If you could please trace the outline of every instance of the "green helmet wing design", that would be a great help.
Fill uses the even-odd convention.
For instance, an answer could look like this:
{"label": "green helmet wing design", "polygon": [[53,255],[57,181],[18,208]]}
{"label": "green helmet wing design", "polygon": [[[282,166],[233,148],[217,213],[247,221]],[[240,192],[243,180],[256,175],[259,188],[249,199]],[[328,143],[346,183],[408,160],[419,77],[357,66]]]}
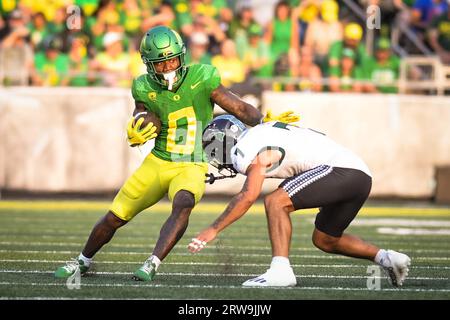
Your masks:
{"label": "green helmet wing design", "polygon": [[181,82],[186,73],[185,59],[186,47],[180,35],[176,31],[164,26],[158,26],[147,31],[142,40],[140,46],[140,53],[143,61],[147,68],[147,71],[152,79],[164,87],[168,87],[168,82],[161,73],[157,73],[154,66],[154,63],[169,60],[175,57],[179,57],[180,65],[176,72],[177,79],[174,84],[175,88]]}

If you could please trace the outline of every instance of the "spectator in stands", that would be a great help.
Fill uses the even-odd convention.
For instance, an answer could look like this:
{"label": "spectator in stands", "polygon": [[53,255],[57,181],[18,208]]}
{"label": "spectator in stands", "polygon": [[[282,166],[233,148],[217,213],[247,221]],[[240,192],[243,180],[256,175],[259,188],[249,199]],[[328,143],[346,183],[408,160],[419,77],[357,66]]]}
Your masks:
{"label": "spectator in stands", "polygon": [[31,44],[34,50],[38,50],[40,49],[40,45],[44,39],[50,36],[50,31],[45,16],[42,12],[38,12],[32,16],[32,20],[30,25],[29,28],[31,32]]}
{"label": "spectator in stands", "polygon": [[[142,16],[141,11],[138,5],[137,0],[124,0],[122,7],[120,11],[120,17],[121,25],[123,25],[126,35],[132,36],[138,33],[142,25]],[[175,18],[173,14],[172,20]],[[163,7],[163,4],[160,5]]]}
{"label": "spectator in stands", "polygon": [[[60,8],[47,11],[46,18],[50,23],[49,24],[49,30],[51,35],[58,36],[64,32],[67,28],[66,24],[67,20],[67,16],[65,7],[60,7]],[[50,13],[48,12],[53,12],[54,10],[54,13]]]}
{"label": "spectator in stands", "polygon": [[153,15],[151,15],[144,20],[141,26],[141,31],[144,32],[158,25],[164,25],[171,28],[176,28],[176,16],[171,4],[169,2],[163,1],[160,6],[160,7],[156,9]]}
{"label": "spectator in stands", "polygon": [[416,27],[419,31],[423,31],[427,29],[433,19],[445,13],[448,9],[448,5],[447,0],[416,0],[414,4],[412,9],[411,20],[412,25]]}
{"label": "spectator in stands", "polygon": [[209,38],[206,33],[198,32],[193,32],[190,37],[188,42],[189,48],[186,54],[186,63],[189,64],[197,63],[206,64],[211,64],[211,56],[208,51]]}
{"label": "spectator in stands", "polygon": [[102,84],[106,86],[113,86],[128,87],[131,85],[130,62],[130,57],[124,50],[122,42],[123,40],[123,34],[115,32],[110,32],[105,35],[103,42],[106,51],[97,54],[94,61],[91,63],[91,67],[96,71],[100,73]]}
{"label": "spectator in stands", "polygon": [[282,78],[282,81],[278,81],[276,78],[272,83],[272,91],[293,91],[297,90],[296,85],[296,80],[290,79],[293,75],[293,69],[291,63],[298,65],[299,58],[297,52],[293,50],[290,50],[289,53],[282,54],[277,60],[273,68],[273,76]]}
{"label": "spectator in stands", "polygon": [[318,18],[322,0],[291,0],[290,2],[292,6],[296,3],[299,5],[293,9],[294,18],[299,24],[298,29],[299,27],[299,35],[298,33],[300,44],[304,44],[306,33],[311,23]]}
{"label": "spectator in stands", "polygon": [[199,13],[206,16],[219,20],[219,18],[221,14],[225,14],[225,15],[229,14],[230,9],[227,7],[227,3],[226,0],[204,0],[200,1],[197,2],[200,2],[199,7]]}
{"label": "spectator in stands", "polygon": [[248,31],[251,26],[256,23],[253,16],[253,9],[248,6],[244,6],[241,10],[238,15],[238,19],[233,21],[230,27],[229,37],[235,41],[237,49],[238,55],[242,60],[249,44],[249,38]]}
{"label": "spectator in stands", "polygon": [[260,77],[267,77],[271,76],[271,67],[269,66],[270,60],[270,51],[269,47],[263,38],[263,32],[262,27],[255,23],[248,28],[249,43],[245,50],[243,59],[244,63],[248,66],[250,75]]}
{"label": "spectator in stands", "polygon": [[55,36],[51,36],[43,40],[43,44],[44,52],[38,52],[35,56],[35,60],[34,62],[36,71],[33,77],[33,84],[39,86],[63,86],[68,84],[69,79],[68,75],[69,67],[69,61],[68,56],[62,53],[61,50],[63,45],[61,37]]}
{"label": "spectator in stands", "polygon": [[230,36],[230,32],[231,24],[232,24],[234,20],[234,16],[233,12],[230,8],[226,7],[225,7],[221,9],[220,8],[218,17],[216,19],[218,25],[227,38],[231,38]]}
{"label": "spectator in stands", "polygon": [[361,79],[363,76],[360,68],[356,66],[356,62],[357,54],[355,50],[351,48],[347,47],[342,50],[341,54],[341,58],[339,66],[334,68],[330,70],[329,83],[329,88],[331,92],[361,92],[362,88],[360,83],[355,81],[355,79]]}
{"label": "spectator in stands", "polygon": [[75,0],[74,3],[76,5],[81,8],[85,15],[89,17],[93,15],[98,8],[100,4],[101,1],[97,0]]}
{"label": "spectator in stands", "polygon": [[99,9],[97,16],[98,20],[108,25],[120,25],[120,14],[119,10],[117,10],[115,1],[113,0],[106,0],[104,5]]}
{"label": "spectator in stands", "polygon": [[4,37],[7,33],[7,25],[5,19],[3,18],[1,14],[0,15],[0,43],[1,43]]}
{"label": "spectator in stands", "polygon": [[208,29],[208,33],[217,36],[220,30],[223,35],[221,42],[225,37],[224,32],[218,24],[216,19],[222,10],[227,10],[225,1],[215,1],[214,3],[197,0],[192,0],[188,1],[180,1],[176,5],[177,18],[181,32],[184,36],[188,38],[195,28],[196,18],[198,23],[204,24],[204,28]]}
{"label": "spectator in stands", "polygon": [[437,17],[432,21],[430,29],[428,32],[429,42],[434,51],[439,57],[442,62],[447,65],[450,65],[450,10],[446,11],[448,12]]}
{"label": "spectator in stands", "polygon": [[303,46],[300,50],[300,58],[298,62],[292,59],[292,58],[296,56],[291,55],[291,62],[292,75],[301,79],[298,84],[298,88],[302,91],[311,91],[318,92],[322,91],[322,74],[320,69],[314,62],[314,57],[313,52],[311,48],[307,46]]}
{"label": "spectator in stands", "polygon": [[90,35],[91,37],[91,47],[90,53],[93,57],[97,52],[99,52],[103,50],[103,38],[106,32],[106,27],[105,23],[104,23],[98,19],[94,18],[93,25],[92,23]]}
{"label": "spectator in stands", "polygon": [[242,61],[238,58],[234,42],[230,39],[227,39],[221,43],[221,54],[217,55],[212,58],[212,63],[218,70],[221,76],[222,84],[226,87],[230,87],[234,84],[243,82],[246,78],[246,74],[247,72],[246,67]]}
{"label": "spectator in stands", "polygon": [[199,32],[207,34],[209,39],[209,44],[208,51],[213,55],[219,54],[221,51],[221,44],[226,38],[226,34],[222,30],[218,24],[213,18],[205,16],[199,15],[193,18],[193,22],[191,32],[189,33],[189,37],[193,33]]}
{"label": "spectator in stands", "polygon": [[266,41],[270,44],[271,56],[271,64],[274,64],[283,54],[287,54],[291,48],[294,50],[298,50],[299,46],[299,33],[297,21],[297,17],[291,14],[291,9],[288,3],[284,1],[277,2],[275,9],[275,15],[273,20],[269,23],[265,37]]}
{"label": "spectator in stands", "polygon": [[367,58],[367,53],[365,48],[361,41],[363,34],[362,28],[359,24],[355,23],[349,23],[344,30],[344,37],[343,41],[338,41],[332,44],[330,48],[328,62],[329,60],[329,69],[328,71],[329,75],[339,73],[338,69],[340,68],[342,54],[346,48],[350,49],[354,52],[355,56],[355,61],[356,66],[361,66]]}
{"label": "spectator in stands", "polygon": [[87,38],[80,36],[71,39],[70,50],[68,54],[69,58],[69,62],[68,85],[77,87],[84,86],[88,86],[90,83],[89,65],[87,45]]}
{"label": "spectator in stands", "polygon": [[398,89],[396,82],[399,76],[400,59],[391,52],[391,47],[389,39],[385,38],[380,38],[377,42],[375,48],[375,58],[368,58],[362,69],[363,72],[357,75],[357,77],[362,77],[360,80],[366,80],[370,81],[363,85],[365,92],[397,93]]}
{"label": "spectator in stands", "polygon": [[320,12],[320,17],[309,24],[306,34],[304,45],[310,47],[314,55],[314,61],[321,69],[322,73],[327,74],[328,64],[328,53],[332,44],[337,41],[342,41],[343,37],[343,28],[342,24],[338,19],[339,7],[336,1],[332,0],[326,0],[321,3]]}
{"label": "spectator in stands", "polygon": [[[0,1],[0,20],[5,19],[10,13],[16,9],[17,9],[17,1]],[[1,30],[1,26],[0,24],[0,28]],[[1,37],[0,40],[1,42]]]}
{"label": "spectator in stands", "polygon": [[15,10],[11,13],[7,23],[4,22],[3,33],[3,39],[0,43],[0,85],[27,85],[33,72],[33,52],[29,42],[29,30],[26,26],[22,14],[20,10]]}
{"label": "spectator in stands", "polygon": [[147,70],[145,64],[143,63],[139,49],[140,49],[141,37],[134,37],[131,41],[129,48],[130,62],[130,69],[131,75],[133,79],[136,78],[141,75],[147,73]]}

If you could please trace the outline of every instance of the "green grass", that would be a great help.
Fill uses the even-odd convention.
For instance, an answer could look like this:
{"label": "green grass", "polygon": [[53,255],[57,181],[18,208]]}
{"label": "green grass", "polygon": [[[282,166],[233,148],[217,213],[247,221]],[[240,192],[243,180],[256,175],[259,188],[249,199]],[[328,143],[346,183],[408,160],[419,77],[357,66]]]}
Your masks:
{"label": "green grass", "polygon": [[313,228],[314,215],[309,210],[307,214],[295,213],[292,218],[294,232],[290,259],[297,277],[298,285],[292,288],[242,288],[241,283],[249,278],[264,273],[271,261],[271,252],[267,232],[266,220],[259,203],[252,211],[222,233],[218,239],[196,256],[187,252],[187,245],[192,237],[216,217],[225,203],[200,205],[192,214],[189,227],[185,235],[160,267],[155,282],[145,283],[131,281],[131,275],[150,254],[155,243],[161,226],[169,214],[167,204],[142,213],[126,226],[118,231],[115,237],[95,258],[95,270],[81,279],[81,289],[68,290],[64,280],[55,279],[52,274],[57,267],[79,254],[95,222],[104,214],[107,207],[106,203],[84,205],[68,202],[61,206],[48,204],[48,211],[42,202],[0,202],[0,295],[1,299],[31,298],[134,299],[264,299],[268,300],[283,299],[450,299],[450,235],[403,235],[381,234],[376,230],[384,225],[367,225],[368,221],[376,222],[380,219],[389,219],[436,221],[442,223],[432,226],[389,226],[393,228],[418,228],[428,230],[450,230],[450,209],[423,209],[424,215],[420,215],[420,208],[402,208],[401,212],[395,208],[369,207],[355,220],[367,223],[356,223],[347,230],[384,248],[401,251],[413,258],[410,274],[403,288],[399,289],[392,288],[383,276],[380,290],[367,290],[367,267],[374,265],[368,261],[327,254],[313,247],[310,239]]}

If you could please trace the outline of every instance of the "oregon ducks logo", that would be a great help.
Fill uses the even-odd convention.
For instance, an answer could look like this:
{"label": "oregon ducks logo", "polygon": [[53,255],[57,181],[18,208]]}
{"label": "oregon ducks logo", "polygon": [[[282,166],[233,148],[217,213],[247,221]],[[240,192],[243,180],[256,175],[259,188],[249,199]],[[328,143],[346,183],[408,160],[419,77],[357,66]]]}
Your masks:
{"label": "oregon ducks logo", "polygon": [[150,92],[148,95],[149,99],[153,101],[157,100],[156,99],[156,92]]}
{"label": "oregon ducks logo", "polygon": [[178,95],[174,95],[173,98],[174,101],[179,101],[180,100],[180,96],[177,94]]}
{"label": "oregon ducks logo", "polygon": [[169,56],[172,52],[170,51],[166,51],[161,54],[165,57]]}

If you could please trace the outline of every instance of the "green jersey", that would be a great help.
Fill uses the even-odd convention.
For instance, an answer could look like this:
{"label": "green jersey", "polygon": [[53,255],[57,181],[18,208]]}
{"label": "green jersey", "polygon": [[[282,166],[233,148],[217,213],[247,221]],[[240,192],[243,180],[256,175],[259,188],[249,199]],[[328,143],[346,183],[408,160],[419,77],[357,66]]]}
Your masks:
{"label": "green jersey", "polygon": [[210,99],[211,94],[221,83],[220,75],[214,66],[202,64],[194,64],[188,67],[185,78],[175,92],[164,89],[146,74],[134,79],[132,87],[132,94],[135,101],[144,103],[146,108],[157,115],[161,121],[162,126],[161,131],[157,137],[152,152],[155,156],[167,161],[185,161],[206,162],[207,160],[203,152],[202,143],[202,131],[213,118],[213,104]]}

